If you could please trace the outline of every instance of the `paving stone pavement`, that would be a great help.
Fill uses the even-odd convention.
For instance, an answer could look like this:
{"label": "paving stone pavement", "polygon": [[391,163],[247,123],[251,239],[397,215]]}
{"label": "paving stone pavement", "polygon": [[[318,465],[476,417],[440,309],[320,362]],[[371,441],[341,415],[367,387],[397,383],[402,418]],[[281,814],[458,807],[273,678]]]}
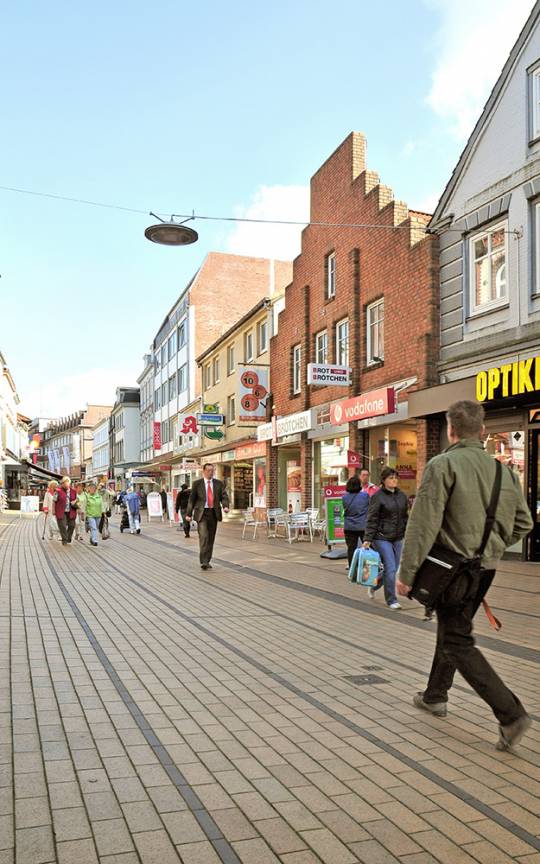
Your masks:
{"label": "paving stone pavement", "polygon": [[[83,542],[67,547],[40,538],[41,521],[5,514],[0,518],[0,864],[147,864],[236,862],[302,864],[389,864],[540,862],[540,624],[540,566],[502,561],[490,599],[505,628],[495,636],[479,614],[477,631],[483,650],[538,721],[514,754],[495,752],[496,725],[489,710],[458,676],[445,721],[419,713],[410,702],[412,694],[423,687],[431,660],[435,625],[423,623],[420,607],[410,604],[396,614],[348,583],[343,561],[320,560],[320,542],[288,545],[283,539],[242,540],[238,524],[220,526],[212,571],[200,572],[196,537],[187,540],[171,526],[144,524],[141,536],[118,533],[95,549]],[[350,678],[359,675],[376,676],[372,683],[357,685]]]}

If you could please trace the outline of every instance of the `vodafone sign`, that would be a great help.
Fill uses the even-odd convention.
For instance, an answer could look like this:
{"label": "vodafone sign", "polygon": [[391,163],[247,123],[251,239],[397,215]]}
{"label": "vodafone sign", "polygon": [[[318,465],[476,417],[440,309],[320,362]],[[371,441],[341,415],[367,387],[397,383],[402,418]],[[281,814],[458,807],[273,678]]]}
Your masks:
{"label": "vodafone sign", "polygon": [[395,392],[393,388],[384,388],[366,393],[353,398],[341,401],[330,406],[330,422],[334,425],[339,425],[376,416],[385,415],[394,412],[396,403]]}

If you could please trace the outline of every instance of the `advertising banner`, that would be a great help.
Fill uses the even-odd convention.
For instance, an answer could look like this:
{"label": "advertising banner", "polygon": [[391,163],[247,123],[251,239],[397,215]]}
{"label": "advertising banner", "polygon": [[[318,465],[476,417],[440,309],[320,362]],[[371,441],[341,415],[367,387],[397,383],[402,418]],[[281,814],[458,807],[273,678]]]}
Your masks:
{"label": "advertising banner", "polygon": [[347,467],[351,468],[355,468],[360,467],[361,463],[361,455],[355,451],[349,450],[347,452]]}
{"label": "advertising banner", "polygon": [[147,495],[147,508],[148,518],[156,517],[161,519],[163,514],[162,504],[161,497],[160,493],[156,492],[152,492]]}
{"label": "advertising banner", "polygon": [[350,368],[327,364],[308,363],[307,368],[307,385],[330,386],[350,386]]}
{"label": "advertising banner", "polygon": [[155,421],[153,424],[153,450],[161,450],[161,423]]}
{"label": "advertising banner", "polygon": [[327,527],[327,544],[332,545],[345,542],[344,531],[344,514],[342,497],[325,497],[325,503]]}
{"label": "advertising banner", "polygon": [[20,501],[20,513],[26,513],[35,514],[39,513],[39,496],[21,496]]}
{"label": "advertising banner", "polygon": [[174,505],[174,501],[177,499],[175,495],[173,499],[173,492],[167,492],[167,515],[170,522],[174,522],[175,520]]}
{"label": "advertising banner", "polygon": [[238,396],[237,401],[238,409],[237,424],[241,426],[255,426],[266,421],[266,403],[269,390],[269,367],[256,365],[238,365]]}
{"label": "advertising banner", "polygon": [[254,462],[254,508],[262,508],[266,507],[266,460],[258,458]]}
{"label": "advertising banner", "polygon": [[395,412],[396,402],[394,388],[382,388],[352,398],[335,403],[330,406],[330,422],[334,425],[340,425],[358,420],[362,420],[372,417],[384,415]]}

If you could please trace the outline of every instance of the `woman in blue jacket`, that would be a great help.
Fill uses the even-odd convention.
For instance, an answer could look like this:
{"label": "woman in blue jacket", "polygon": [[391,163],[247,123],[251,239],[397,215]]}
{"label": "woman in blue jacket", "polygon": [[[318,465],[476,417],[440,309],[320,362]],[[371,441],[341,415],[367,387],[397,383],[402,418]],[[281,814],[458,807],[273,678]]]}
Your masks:
{"label": "woman in blue jacket", "polygon": [[349,566],[350,566],[356,547],[363,541],[369,503],[370,498],[368,493],[362,490],[361,482],[358,476],[354,475],[348,481],[346,485],[346,492],[342,497],[344,512],[344,531],[347,548],[347,554]]}

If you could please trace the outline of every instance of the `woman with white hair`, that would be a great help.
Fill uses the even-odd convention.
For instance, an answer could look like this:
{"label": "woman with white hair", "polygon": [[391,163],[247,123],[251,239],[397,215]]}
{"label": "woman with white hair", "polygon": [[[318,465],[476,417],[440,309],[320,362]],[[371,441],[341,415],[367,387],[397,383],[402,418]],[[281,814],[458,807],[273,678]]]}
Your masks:
{"label": "woman with white hair", "polygon": [[45,515],[48,531],[49,539],[53,540],[56,534],[60,538],[60,534],[55,514],[54,497],[58,484],[57,480],[51,480],[48,487],[43,500],[42,510]]}
{"label": "woman with white hair", "polygon": [[125,501],[127,508],[131,535],[135,533],[140,534],[140,499],[133,486],[131,486],[128,491]]}

